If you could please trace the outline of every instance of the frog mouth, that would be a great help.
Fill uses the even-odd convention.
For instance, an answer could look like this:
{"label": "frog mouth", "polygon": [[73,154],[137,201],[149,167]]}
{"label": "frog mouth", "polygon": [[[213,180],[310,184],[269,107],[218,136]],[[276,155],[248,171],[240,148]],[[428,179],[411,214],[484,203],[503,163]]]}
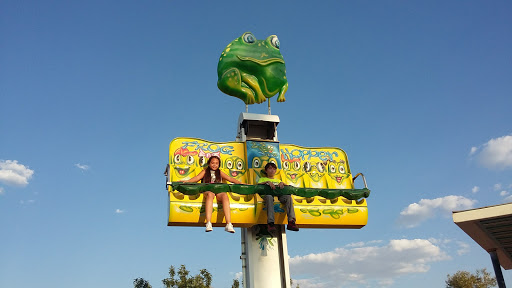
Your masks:
{"label": "frog mouth", "polygon": [[322,175],[321,175],[318,173],[314,172],[310,174],[310,177],[316,182],[318,182],[320,179]]}
{"label": "frog mouth", "polygon": [[303,175],[304,174],[296,173],[287,173],[285,174],[289,177],[287,178],[290,179],[293,183],[297,183],[297,182]]}
{"label": "frog mouth", "polygon": [[238,171],[230,170],[230,173],[232,177],[236,177],[240,172]]}
{"label": "frog mouth", "polygon": [[178,170],[179,175],[183,175],[187,174],[190,168],[191,167],[184,168],[180,168],[176,167],[177,172]]}
{"label": "frog mouth", "polygon": [[244,57],[236,55],[242,61],[249,61],[257,63],[261,65],[267,65],[278,62],[284,64],[284,60],[279,58],[269,58],[264,60],[260,60],[255,58],[249,57]]}

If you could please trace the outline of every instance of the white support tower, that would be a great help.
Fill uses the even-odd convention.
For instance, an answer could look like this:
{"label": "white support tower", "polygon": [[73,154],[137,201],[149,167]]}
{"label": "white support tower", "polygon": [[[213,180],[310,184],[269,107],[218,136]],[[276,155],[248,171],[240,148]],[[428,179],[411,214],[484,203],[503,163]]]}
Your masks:
{"label": "white support tower", "polygon": [[[242,228],[241,243],[242,254],[241,254],[243,277],[244,288],[290,288],[289,255],[288,255],[286,235],[284,225],[277,225],[277,231],[273,238],[265,237],[257,239],[259,230],[258,225],[248,228]],[[278,141],[276,128],[279,123],[279,117],[276,115],[271,115],[247,113],[241,113],[238,120],[236,141],[243,142],[247,140],[264,141]],[[272,245],[268,242],[273,241]]]}

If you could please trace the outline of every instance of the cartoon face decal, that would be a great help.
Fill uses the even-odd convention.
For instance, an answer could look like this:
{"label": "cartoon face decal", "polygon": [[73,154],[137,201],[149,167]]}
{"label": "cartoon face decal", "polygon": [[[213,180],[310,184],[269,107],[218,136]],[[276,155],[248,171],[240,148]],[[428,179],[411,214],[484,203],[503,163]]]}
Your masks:
{"label": "cartoon face decal", "polygon": [[246,173],[245,172],[245,167],[246,169],[245,161],[241,158],[236,156],[232,156],[234,157],[227,158],[224,162],[223,168],[227,169],[230,172],[228,173],[231,177],[235,178],[239,177]]}
{"label": "cartoon face decal", "polygon": [[290,181],[295,184],[299,183],[299,181],[304,175],[305,174],[301,168],[300,158],[289,159],[285,159],[282,154],[281,158],[283,170],[285,172],[286,178]]}
{"label": "cartoon face decal", "polygon": [[336,181],[337,184],[341,184],[343,180],[347,177],[345,165],[345,161],[341,160],[342,161],[332,161],[328,163],[328,174],[332,179]]}
{"label": "cartoon face decal", "polygon": [[252,168],[257,169],[257,168],[261,168],[262,166],[262,159],[261,161],[260,157],[254,157],[252,161]]}
{"label": "cartoon face decal", "polygon": [[204,156],[199,156],[198,161],[198,166],[201,167],[205,168],[209,165],[207,165],[208,158]]}
{"label": "cartoon face decal", "polygon": [[254,157],[252,161],[252,166],[251,168],[257,169],[262,168],[268,163],[272,163],[276,164],[277,167],[278,165],[278,163],[276,159],[275,158],[271,158],[264,156],[260,157]]}
{"label": "cartoon face decal", "polygon": [[195,167],[197,167],[197,163],[194,157],[197,153],[197,151],[190,151],[186,148],[178,148],[175,152],[171,162],[174,166],[175,176],[178,179],[183,179],[189,176],[193,172]]}
{"label": "cartoon face decal", "polygon": [[303,168],[304,172],[308,174],[314,182],[318,182],[325,173],[326,171],[324,162],[307,161],[303,163]]}
{"label": "cartoon face decal", "polygon": [[252,161],[252,167],[258,176],[261,177],[263,176],[261,172],[264,168],[267,163],[272,163],[276,164],[277,167],[279,167],[279,165],[276,159],[272,157],[273,158],[270,158],[266,156],[263,156],[259,157],[254,157]]}

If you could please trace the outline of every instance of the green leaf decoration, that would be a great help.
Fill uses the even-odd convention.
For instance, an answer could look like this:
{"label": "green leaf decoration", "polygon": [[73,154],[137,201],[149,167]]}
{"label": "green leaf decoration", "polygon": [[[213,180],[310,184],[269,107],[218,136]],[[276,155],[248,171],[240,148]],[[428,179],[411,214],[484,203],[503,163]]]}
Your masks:
{"label": "green leaf decoration", "polygon": [[[285,195],[294,195],[308,198],[318,196],[328,199],[334,199],[341,196],[349,200],[358,200],[362,198],[368,198],[370,194],[370,190],[366,188],[360,189],[335,189],[313,188],[299,188],[291,186],[286,186],[282,189],[277,187],[273,190],[267,185],[228,184],[220,183],[195,183],[173,182],[171,185],[173,189],[187,195],[194,195],[208,191],[210,191],[214,193],[231,192],[243,195],[248,195],[253,194],[278,196]],[[356,211],[348,213],[356,213]]]}

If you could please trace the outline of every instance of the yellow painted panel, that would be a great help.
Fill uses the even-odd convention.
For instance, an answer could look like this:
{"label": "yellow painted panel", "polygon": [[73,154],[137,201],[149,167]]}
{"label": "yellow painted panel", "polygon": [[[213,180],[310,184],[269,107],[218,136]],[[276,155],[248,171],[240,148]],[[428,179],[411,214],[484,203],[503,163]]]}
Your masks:
{"label": "yellow painted panel", "polygon": [[[192,178],[205,168],[207,159],[210,155],[215,154],[221,158],[221,170],[243,183],[256,184],[261,175],[261,171],[266,163],[273,162],[279,167],[276,177],[288,185],[307,188],[354,189],[353,183],[347,156],[343,150],[338,148],[310,148],[275,142],[258,141],[236,142],[214,142],[193,138],[176,138],[169,145],[169,181],[178,182]],[[313,228],[361,228],[367,224],[368,214],[366,200],[353,201],[340,197],[331,200],[320,197],[306,198],[292,195],[298,227]],[[188,196],[176,191],[172,191],[169,185],[169,226],[203,226],[205,221],[203,194]],[[246,227],[266,223],[266,208],[260,195],[240,195],[229,192],[232,224],[237,227]],[[217,227],[225,223],[224,214],[214,199],[214,210],[212,216],[212,224]],[[277,199],[275,204],[275,223],[280,224],[287,224],[286,214]]]}
{"label": "yellow painted panel", "polygon": [[[366,200],[362,200],[358,203],[355,201],[347,200],[341,197],[330,200],[319,197],[306,198],[293,196],[294,202],[294,209],[296,216],[296,221],[299,227],[316,228],[360,228],[367,224],[368,214]],[[203,195],[198,195],[188,196],[178,192],[169,192],[170,204],[168,226],[204,226],[205,221],[204,204]],[[232,224],[236,227],[250,227],[256,224],[266,224],[266,210],[263,199],[258,195],[240,195],[233,193],[228,193],[230,200]],[[287,219],[284,207],[275,199],[275,224],[287,224]],[[212,223],[216,226],[221,226],[225,223],[224,214],[214,199],[214,207],[212,217]]]}
{"label": "yellow painted panel", "polygon": [[352,177],[346,153],[340,148],[327,147],[323,148],[310,148],[289,144],[280,144],[280,152],[282,171],[286,184],[296,187],[321,188],[342,189],[353,189]]}
{"label": "yellow painted panel", "polygon": [[226,142],[222,143],[212,142],[194,138],[176,138],[170,143],[169,152],[169,164],[171,168],[170,179],[171,182],[177,182],[187,180],[195,176],[202,171],[206,167],[207,159],[212,155],[218,155],[221,159],[221,171],[246,184],[246,175],[245,143],[237,142]]}

